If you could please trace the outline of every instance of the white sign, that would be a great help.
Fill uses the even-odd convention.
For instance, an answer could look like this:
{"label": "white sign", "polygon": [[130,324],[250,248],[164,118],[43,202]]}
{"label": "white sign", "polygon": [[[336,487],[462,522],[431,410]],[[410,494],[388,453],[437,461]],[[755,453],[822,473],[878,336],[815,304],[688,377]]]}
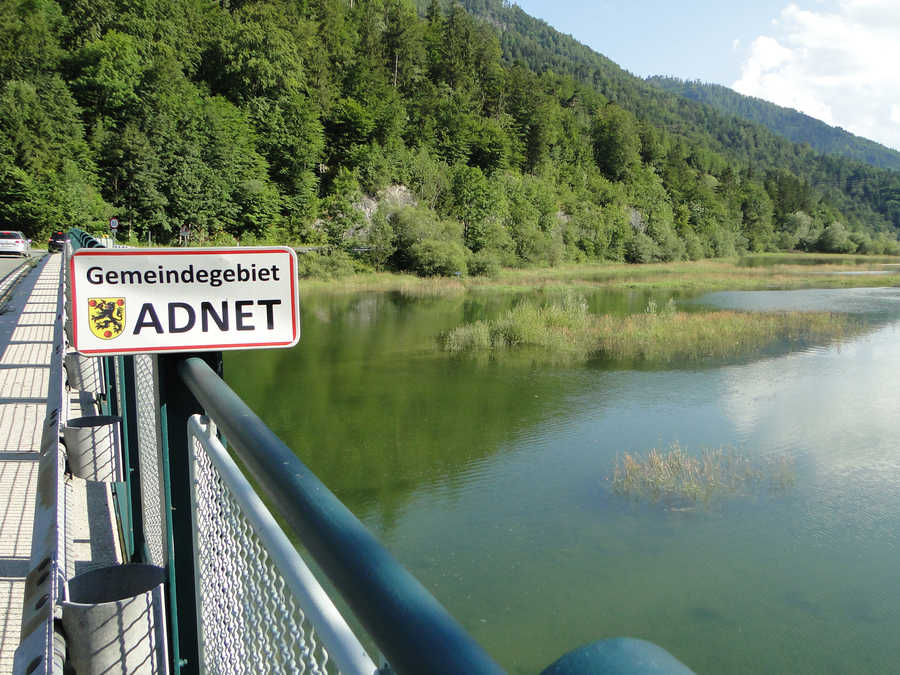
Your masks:
{"label": "white sign", "polygon": [[265,248],[161,249],[80,249],[70,259],[74,349],[85,354],[114,354],[180,352],[289,347],[297,343],[300,336],[300,324],[296,253],[289,247]]}
{"label": "white sign", "polygon": [[116,218],[111,218],[109,222],[109,225],[110,229],[115,230],[118,228],[119,222]]}

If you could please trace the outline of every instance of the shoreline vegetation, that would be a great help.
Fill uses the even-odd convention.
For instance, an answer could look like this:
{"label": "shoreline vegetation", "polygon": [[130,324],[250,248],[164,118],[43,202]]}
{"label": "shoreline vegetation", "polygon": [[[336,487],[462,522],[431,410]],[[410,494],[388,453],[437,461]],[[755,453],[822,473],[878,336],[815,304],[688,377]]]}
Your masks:
{"label": "shoreline vegetation", "polygon": [[645,312],[627,316],[591,315],[583,296],[600,289],[652,291],[656,293],[693,294],[724,290],[777,290],[900,286],[900,257],[791,254],[762,254],[740,258],[636,265],[616,263],[566,265],[550,268],[504,269],[493,277],[419,277],[407,274],[376,273],[358,274],[331,281],[300,280],[301,292],[317,294],[392,292],[412,297],[454,297],[468,294],[495,293],[521,294],[526,296],[503,316],[487,321],[477,321],[448,330],[438,336],[439,348],[451,354],[486,354],[492,357],[528,351],[528,355],[546,362],[572,364],[604,359],[628,366],[663,366],[676,362],[696,363],[701,361],[753,356],[777,344],[825,344],[861,333],[866,327],[856,318],[829,312],[678,311],[672,300],[660,307],[652,301]]}
{"label": "shoreline vegetation", "polygon": [[[329,279],[301,278],[300,291],[316,293],[393,292],[414,296],[436,296],[483,292],[527,292],[539,290],[621,288],[702,293],[721,290],[776,290],[900,286],[900,257],[791,254],[763,254],[750,257],[683,262],[636,264],[618,263],[568,264],[546,268],[503,269],[491,277],[421,277],[411,274],[383,272],[362,272]],[[757,266],[750,265],[750,261],[762,262]]]}
{"label": "shoreline vegetation", "polygon": [[495,356],[525,348],[541,349],[554,361],[584,362],[599,359],[631,364],[656,365],[753,355],[776,343],[787,341],[793,343],[830,342],[858,332],[863,328],[859,322],[845,315],[826,312],[746,312],[730,311],[682,312],[677,310],[673,299],[660,308],[652,300],[643,313],[621,316],[591,314],[583,297],[570,292],[563,299],[542,304],[532,300],[524,300],[496,319],[475,321],[445,332],[438,337],[441,348],[450,354],[485,353]]}

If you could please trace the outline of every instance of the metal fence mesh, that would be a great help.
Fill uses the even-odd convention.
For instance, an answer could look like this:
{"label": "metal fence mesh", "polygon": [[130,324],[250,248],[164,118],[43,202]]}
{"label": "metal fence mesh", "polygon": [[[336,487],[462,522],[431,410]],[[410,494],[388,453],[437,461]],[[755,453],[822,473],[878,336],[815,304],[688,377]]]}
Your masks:
{"label": "metal fence mesh", "polygon": [[155,358],[147,355],[134,356],[138,439],[138,455],[141,489],[144,534],[150,563],[162,566],[166,565],[166,534],[162,500],[164,493],[160,456],[159,433],[159,406],[155,378]]}
{"label": "metal fence mesh", "polygon": [[198,612],[198,622],[201,628],[201,660],[206,671],[212,673],[303,673],[322,674],[336,671],[325,650],[265,549],[208,457],[197,437],[192,438],[192,447],[194,467],[196,559]]}

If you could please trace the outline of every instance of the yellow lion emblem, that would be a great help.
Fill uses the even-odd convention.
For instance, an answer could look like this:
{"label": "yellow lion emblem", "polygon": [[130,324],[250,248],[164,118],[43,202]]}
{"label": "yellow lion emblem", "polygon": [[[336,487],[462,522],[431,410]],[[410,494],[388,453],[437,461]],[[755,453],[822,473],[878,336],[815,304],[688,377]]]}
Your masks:
{"label": "yellow lion emblem", "polygon": [[88,307],[89,326],[93,335],[101,339],[108,340],[116,338],[123,332],[125,324],[125,298],[88,298]]}

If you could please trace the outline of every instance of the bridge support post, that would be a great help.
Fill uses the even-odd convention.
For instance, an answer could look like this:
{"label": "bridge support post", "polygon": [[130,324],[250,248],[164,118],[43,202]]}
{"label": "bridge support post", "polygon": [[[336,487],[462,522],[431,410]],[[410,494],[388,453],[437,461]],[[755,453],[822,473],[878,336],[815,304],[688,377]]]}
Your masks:
{"label": "bridge support post", "polygon": [[[203,413],[202,406],[183,383],[177,372],[177,366],[186,354],[158,355],[160,417],[163,452],[163,463],[168,541],[169,620],[173,673],[187,675],[199,674],[199,653],[194,572],[194,547],[191,511],[191,493],[187,423],[190,415]],[[222,359],[220,351],[201,355],[216,372],[221,373]]]}
{"label": "bridge support post", "polygon": [[128,511],[128,517],[122,519],[126,546],[130,562],[148,562],[144,532],[138,436],[136,383],[134,356],[117,356],[116,360],[119,383],[119,408],[122,421],[124,480],[125,495],[120,504],[121,511]]}

